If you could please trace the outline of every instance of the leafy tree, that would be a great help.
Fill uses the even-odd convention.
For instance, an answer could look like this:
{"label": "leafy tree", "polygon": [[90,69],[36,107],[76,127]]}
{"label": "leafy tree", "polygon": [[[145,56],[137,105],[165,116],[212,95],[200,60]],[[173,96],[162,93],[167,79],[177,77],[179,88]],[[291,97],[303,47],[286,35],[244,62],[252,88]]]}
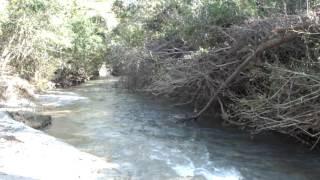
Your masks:
{"label": "leafy tree", "polygon": [[76,75],[79,70],[85,73],[86,78],[91,76],[104,59],[105,51],[105,28],[101,22],[97,21],[97,17],[93,17],[87,16],[87,9],[80,6],[76,0],[71,1],[55,0],[12,0],[5,9],[6,11],[0,15],[7,18],[1,18],[0,25],[1,39],[0,50],[2,67],[10,67],[21,76],[34,82],[42,87],[47,81],[52,79],[56,70],[64,67],[68,64],[72,63],[72,68],[70,72]]}

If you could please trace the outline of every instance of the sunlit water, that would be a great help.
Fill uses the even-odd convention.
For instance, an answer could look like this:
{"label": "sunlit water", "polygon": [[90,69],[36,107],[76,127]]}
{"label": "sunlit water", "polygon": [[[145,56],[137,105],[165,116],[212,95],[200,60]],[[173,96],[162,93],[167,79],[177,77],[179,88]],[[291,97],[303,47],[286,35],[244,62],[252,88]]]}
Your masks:
{"label": "sunlit water", "polygon": [[41,97],[44,104],[55,106],[49,113],[53,115],[53,124],[46,132],[63,140],[83,150],[104,158],[120,165],[119,173],[107,173],[106,178],[155,180],[172,179],[202,179],[217,180],[224,179],[228,180],[239,179],[262,179],[281,180],[285,179],[296,180],[312,179],[316,180],[320,179],[320,158],[319,153],[311,153],[306,149],[286,144],[284,140],[279,140],[273,137],[268,140],[264,138],[252,140],[248,134],[237,130],[220,127],[209,129],[201,128],[195,125],[176,124],[175,116],[187,113],[187,109],[172,107],[172,103],[161,101],[153,97],[148,97],[137,94],[131,93],[123,89],[114,87],[114,82],[106,80],[96,80],[72,89],[51,92]]}

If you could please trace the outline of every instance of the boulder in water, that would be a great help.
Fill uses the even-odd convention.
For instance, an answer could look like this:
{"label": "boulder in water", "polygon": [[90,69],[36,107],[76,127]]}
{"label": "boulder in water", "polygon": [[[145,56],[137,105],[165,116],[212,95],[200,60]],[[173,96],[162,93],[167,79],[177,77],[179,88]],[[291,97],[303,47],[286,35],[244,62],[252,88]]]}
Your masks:
{"label": "boulder in water", "polygon": [[11,117],[15,120],[21,122],[22,122],[30,127],[34,128],[35,129],[43,129],[47,127],[51,124],[52,120],[51,116],[47,115],[35,114],[37,113],[29,112],[8,112]]}

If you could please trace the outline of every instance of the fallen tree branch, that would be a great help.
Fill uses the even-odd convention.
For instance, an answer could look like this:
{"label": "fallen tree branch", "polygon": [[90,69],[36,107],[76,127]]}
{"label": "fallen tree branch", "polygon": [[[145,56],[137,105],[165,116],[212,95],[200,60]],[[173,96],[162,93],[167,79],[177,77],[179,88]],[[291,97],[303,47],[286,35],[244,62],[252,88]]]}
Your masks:
{"label": "fallen tree branch", "polygon": [[207,110],[217,98],[218,96],[222,91],[224,89],[236,78],[239,74],[250,62],[254,60],[264,51],[268,49],[277,47],[294,39],[300,35],[298,34],[293,32],[289,32],[281,35],[272,39],[268,40],[265,42],[259,45],[257,49],[239,65],[235,70],[219,87],[214,94],[209,100],[205,106],[194,116],[181,119],[184,122],[190,120],[197,120],[203,113],[207,111]]}

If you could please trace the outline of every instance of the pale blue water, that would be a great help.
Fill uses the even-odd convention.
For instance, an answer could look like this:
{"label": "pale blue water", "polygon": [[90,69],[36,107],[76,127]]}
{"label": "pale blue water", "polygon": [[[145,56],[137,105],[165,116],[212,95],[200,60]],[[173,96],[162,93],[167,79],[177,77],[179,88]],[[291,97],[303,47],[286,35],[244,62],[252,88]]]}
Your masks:
{"label": "pale blue water", "polygon": [[44,103],[58,106],[51,111],[54,117],[52,127],[48,129],[47,133],[57,137],[81,149],[121,165],[120,172],[107,174],[105,179],[139,179],[148,180],[179,179],[222,179],[231,180],[236,179],[295,180],[320,179],[320,158],[319,153],[310,153],[307,149],[299,148],[295,145],[286,144],[287,141],[279,140],[275,137],[252,140],[248,134],[234,129],[225,128],[218,126],[212,129],[200,128],[195,125],[176,124],[173,116],[189,113],[186,109],[173,107],[171,103],[129,92],[123,89],[114,87],[114,82],[106,80],[96,80],[71,89],[52,92],[42,97]]}

